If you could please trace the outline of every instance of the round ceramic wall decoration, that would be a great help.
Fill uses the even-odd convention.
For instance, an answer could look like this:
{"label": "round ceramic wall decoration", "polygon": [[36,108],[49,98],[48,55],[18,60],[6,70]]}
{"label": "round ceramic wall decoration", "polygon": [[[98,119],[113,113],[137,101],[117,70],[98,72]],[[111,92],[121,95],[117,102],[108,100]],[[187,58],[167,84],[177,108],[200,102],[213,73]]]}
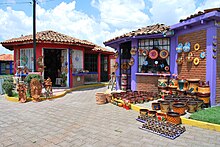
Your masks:
{"label": "round ceramic wall decoration", "polygon": [[179,57],[176,61],[178,65],[182,65],[183,61],[183,58],[181,57]]}
{"label": "round ceramic wall decoration", "polygon": [[158,57],[158,51],[154,49],[152,49],[151,51],[150,49],[149,56],[150,58],[154,60],[155,59]]}
{"label": "round ceramic wall decoration", "polygon": [[195,57],[193,61],[194,65],[198,65],[199,63],[199,58],[196,57],[196,59]]}
{"label": "round ceramic wall decoration", "polygon": [[159,58],[166,59],[169,55],[169,54],[168,50],[164,49],[163,48],[160,52],[159,56],[161,57]]}
{"label": "round ceramic wall decoration", "polygon": [[164,70],[165,68],[165,71],[169,71],[170,67],[169,69],[169,66],[165,66]]}
{"label": "round ceramic wall decoration", "polygon": [[183,49],[183,44],[181,43],[179,43],[176,49],[177,53],[181,53]]}
{"label": "round ceramic wall decoration", "polygon": [[200,58],[203,59],[206,57],[206,54],[203,50],[200,54]]}
{"label": "round ceramic wall decoration", "polygon": [[194,50],[196,50],[196,51],[200,49],[200,47],[199,43],[196,43],[194,46]]}
{"label": "round ceramic wall decoration", "polygon": [[26,55],[22,55],[24,56],[21,56],[21,63],[24,67],[26,65],[28,61],[28,57]]}
{"label": "round ceramic wall decoration", "polygon": [[186,42],[183,47],[183,51],[185,52],[189,52],[190,50],[190,42]]}
{"label": "round ceramic wall decoration", "polygon": [[131,56],[132,55],[135,55],[137,50],[134,48],[133,47],[130,51]]}
{"label": "round ceramic wall decoration", "polygon": [[144,55],[142,56],[148,56],[148,52],[149,53],[147,49],[144,49],[142,54]]}

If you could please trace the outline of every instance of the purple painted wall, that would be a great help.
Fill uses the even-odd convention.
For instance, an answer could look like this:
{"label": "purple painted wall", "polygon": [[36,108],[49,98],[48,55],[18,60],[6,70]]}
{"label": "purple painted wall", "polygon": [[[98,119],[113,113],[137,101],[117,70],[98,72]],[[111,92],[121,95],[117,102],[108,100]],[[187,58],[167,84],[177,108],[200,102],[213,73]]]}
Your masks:
{"label": "purple painted wall", "polygon": [[170,48],[171,46],[170,51],[170,68],[171,76],[173,74],[177,74],[178,73],[177,70],[177,66],[176,62],[177,56],[178,55],[176,51],[176,49],[178,42],[177,36],[174,36],[170,38],[170,44],[171,44]]}
{"label": "purple painted wall", "polygon": [[119,65],[117,70],[116,71],[116,90],[120,90],[120,66],[121,68],[120,63],[120,53],[121,55],[120,50],[120,46],[118,43],[117,46],[116,50],[118,51],[119,55],[117,59],[116,60],[116,61],[118,64]]}
{"label": "purple painted wall", "polygon": [[[138,50],[136,53],[136,55],[132,56],[134,59],[134,64],[135,65],[131,66],[131,89],[132,91],[136,91],[136,77],[135,73],[139,72],[138,71]],[[133,48],[134,46],[137,50],[138,47],[138,39],[132,39],[131,47]]]}
{"label": "purple painted wall", "polygon": [[207,36],[206,45],[207,43],[206,51],[207,55],[206,64],[206,81],[209,81],[210,87],[210,102],[211,106],[213,106],[215,105],[216,93],[216,74],[217,76],[216,69],[217,71],[216,62],[217,59],[212,58],[214,57],[212,56],[217,54],[213,52],[213,36],[217,36],[217,28],[215,26],[207,28]]}

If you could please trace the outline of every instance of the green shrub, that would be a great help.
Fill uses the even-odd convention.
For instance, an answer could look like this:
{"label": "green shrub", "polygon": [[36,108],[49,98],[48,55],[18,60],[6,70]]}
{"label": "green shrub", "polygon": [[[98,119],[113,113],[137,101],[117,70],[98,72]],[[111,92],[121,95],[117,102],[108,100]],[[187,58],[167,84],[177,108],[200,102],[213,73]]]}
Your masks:
{"label": "green shrub", "polygon": [[12,93],[13,87],[13,83],[6,80],[5,82],[4,80],[4,84],[3,82],[2,87],[5,92],[8,96],[12,96],[13,92]]}

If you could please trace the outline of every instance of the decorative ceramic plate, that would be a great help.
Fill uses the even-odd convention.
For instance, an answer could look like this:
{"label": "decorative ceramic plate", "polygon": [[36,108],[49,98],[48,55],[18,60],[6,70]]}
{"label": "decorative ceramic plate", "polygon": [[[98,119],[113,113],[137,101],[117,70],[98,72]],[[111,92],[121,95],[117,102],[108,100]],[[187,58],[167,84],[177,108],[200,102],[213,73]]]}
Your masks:
{"label": "decorative ceramic plate", "polygon": [[148,56],[148,52],[149,53],[147,49],[144,49],[142,54],[144,55],[142,56]]}
{"label": "decorative ceramic plate", "polygon": [[164,49],[163,48],[160,52],[159,56],[161,57],[159,58],[166,59],[169,55],[169,54],[168,50]]}
{"label": "decorative ceramic plate", "polygon": [[150,58],[154,60],[155,59],[158,57],[158,51],[154,49],[152,49],[151,51],[150,49],[149,56]]}
{"label": "decorative ceramic plate", "polygon": [[200,54],[200,58],[203,59],[206,57],[206,54],[203,50]]}

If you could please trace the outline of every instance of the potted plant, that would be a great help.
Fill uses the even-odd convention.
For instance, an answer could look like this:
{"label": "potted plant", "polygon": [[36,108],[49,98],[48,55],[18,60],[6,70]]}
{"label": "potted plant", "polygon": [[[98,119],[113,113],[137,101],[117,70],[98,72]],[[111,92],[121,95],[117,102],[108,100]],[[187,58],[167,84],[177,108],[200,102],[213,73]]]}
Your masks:
{"label": "potted plant", "polygon": [[61,75],[62,81],[61,86],[64,87],[66,86],[67,77],[66,73],[62,73]]}

